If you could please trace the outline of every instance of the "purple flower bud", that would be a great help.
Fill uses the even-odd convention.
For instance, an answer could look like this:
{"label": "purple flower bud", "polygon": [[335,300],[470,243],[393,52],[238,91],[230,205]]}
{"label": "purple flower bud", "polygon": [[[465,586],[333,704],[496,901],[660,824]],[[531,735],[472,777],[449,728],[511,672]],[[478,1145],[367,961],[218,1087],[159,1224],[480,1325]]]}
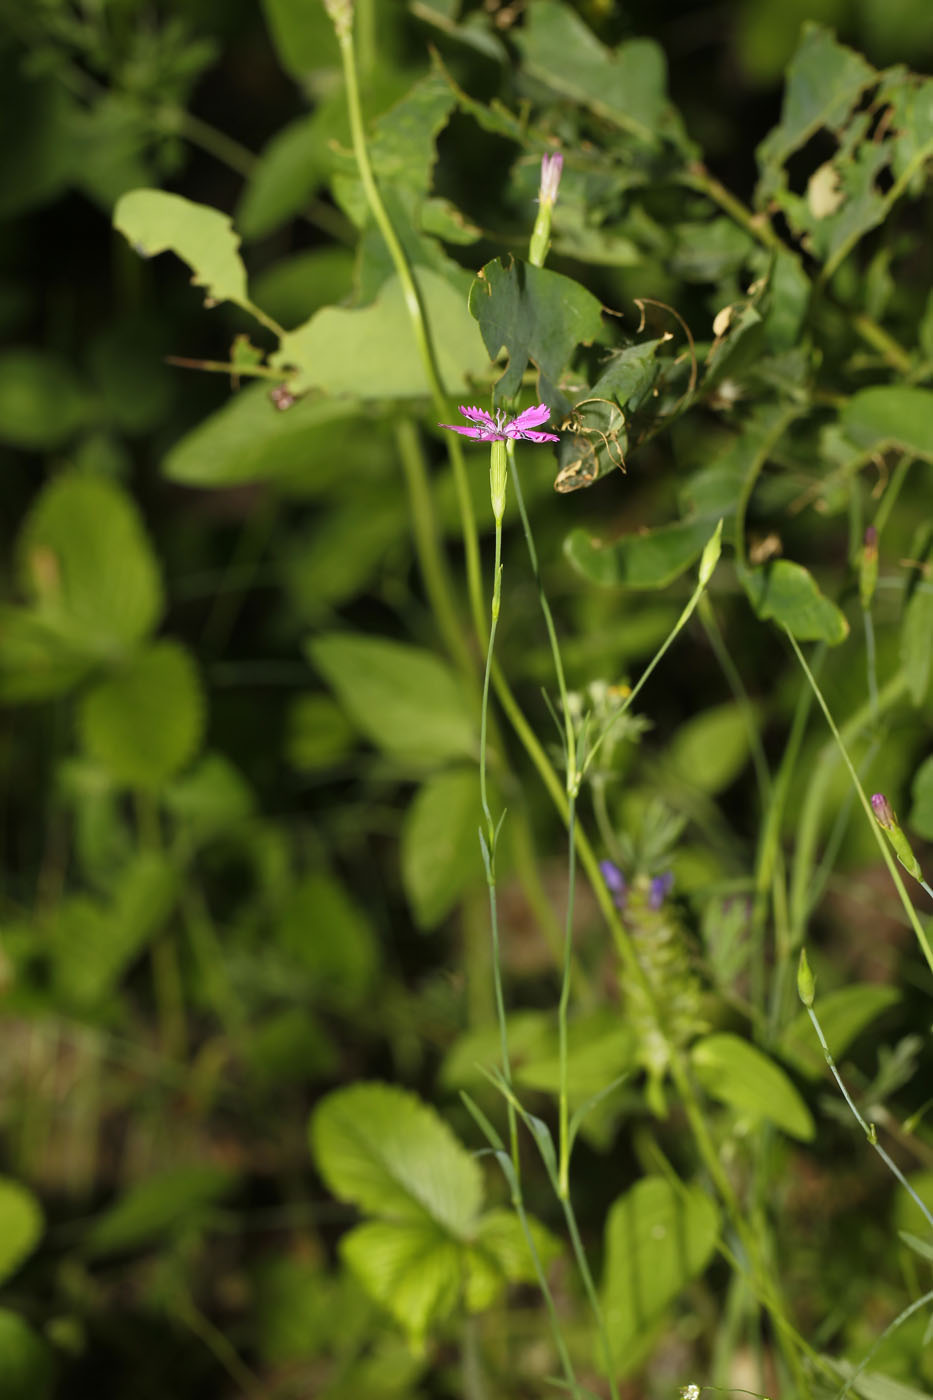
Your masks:
{"label": "purple flower bud", "polygon": [[673,886],[674,878],[672,871],[668,871],[652,879],[649,894],[649,904],[652,909],[659,910]]}
{"label": "purple flower bud", "polygon": [[887,798],[882,793],[876,793],[870,799],[873,812],[878,823],[884,830],[891,830],[897,826],[897,818]]}
{"label": "purple flower bud", "polygon": [[542,156],[539,195],[539,200],[541,204],[553,205],[557,199],[563,164],[563,155],[558,152],[552,155]]}
{"label": "purple flower bud", "polygon": [[612,861],[605,860],[600,863],[600,870],[606,885],[612,895],[615,907],[620,910],[624,908],[626,899],[626,883],[623,873]]}
{"label": "purple flower bud", "polygon": [[876,527],[870,525],[865,529],[864,540],[864,548],[867,553],[872,552],[877,553],[878,533]]}

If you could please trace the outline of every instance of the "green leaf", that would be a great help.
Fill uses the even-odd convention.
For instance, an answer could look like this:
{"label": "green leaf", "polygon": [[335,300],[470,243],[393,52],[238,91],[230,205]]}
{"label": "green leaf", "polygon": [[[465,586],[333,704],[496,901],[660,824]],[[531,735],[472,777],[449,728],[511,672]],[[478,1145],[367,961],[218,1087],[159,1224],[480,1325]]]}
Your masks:
{"label": "green leaf", "polygon": [[606,1258],[603,1281],[605,1319],[613,1358],[618,1367],[623,1367],[632,1342],[662,1313],[689,1281],[703,1271],[712,1254],[719,1230],[718,1211],[709,1197],[695,1185],[678,1190],[662,1177],[646,1176],[612,1204],[606,1224]]}
{"label": "green leaf", "polygon": [[[305,324],[281,337],[280,348],[271,358],[272,364],[290,373],[289,386],[299,394],[314,388],[328,394],[363,399],[429,397],[430,387],[402,287],[397,275],[385,281],[372,304],[361,308],[325,307],[314,314]],[[474,381],[487,379],[489,364],[461,293],[434,270],[418,266],[415,273],[432,333],[439,372],[447,394],[457,397]]]}
{"label": "green leaf", "polygon": [[380,961],[377,941],[369,918],[334,876],[323,871],[307,874],[296,887],[282,913],[276,932],[276,945],[310,975],[313,999],[347,1013],[362,1004],[372,991]]}
{"label": "green leaf", "polygon": [[607,544],[594,539],[588,530],[579,527],[565,538],[564,553],[575,569],[592,582],[604,587],[619,587],[635,589],[659,589],[668,586],[699,558],[710,535],[711,522],[705,519],[678,522],[642,533],[633,533]]}
{"label": "green leaf", "polygon": [[56,1369],[52,1350],[46,1341],[19,1315],[5,1308],[0,1308],[0,1371],[3,1400],[47,1400],[52,1393]]}
{"label": "green leaf", "polygon": [[909,825],[919,836],[927,840],[933,840],[933,755],[924,760],[914,775],[911,792],[912,804],[909,819]]}
{"label": "green leaf", "polygon": [[311,661],[331,685],[356,725],[369,739],[392,756],[432,765],[451,758],[476,757],[477,740],[470,706],[454,673],[432,653],[394,641],[347,633],[334,633],[312,639],[306,646]]}
{"label": "green leaf", "polygon": [[[719,794],[736,779],[748,762],[750,750],[748,721],[743,714],[743,707],[735,702],[729,702],[697,713],[676,731],[669,750],[670,761],[683,781],[711,795]],[[749,722],[755,723],[754,714]]]}
{"label": "green leaf", "polygon": [[340,1242],[341,1255],[370,1296],[387,1309],[408,1334],[413,1345],[419,1347],[429,1325],[448,1315],[457,1303],[461,1285],[463,1248],[429,1220],[400,1222],[390,1221],[370,1222],[356,1226]]}
{"label": "green leaf", "polygon": [[165,805],[180,825],[186,842],[190,844],[201,844],[240,826],[253,814],[255,805],[253,793],[241,772],[221,753],[207,753],[191,772],[171,785],[164,794]]}
{"label": "green leaf", "polygon": [[843,614],[820,590],[811,573],[803,566],[787,560],[777,560],[760,568],[737,570],[756,615],[763,620],[771,619],[788,629],[798,641],[824,641],[831,645],[838,645],[849,636],[849,625]]}
{"label": "green leaf", "polygon": [[895,447],[933,462],[933,390],[907,385],[875,386],[860,390],[849,398],[841,410],[840,421],[847,436],[854,442],[866,449],[881,451],[889,447]]}
{"label": "green leaf", "polygon": [[4,1282],[15,1273],[27,1257],[33,1252],[44,1231],[44,1220],[40,1203],[31,1191],[17,1181],[7,1177],[0,1177],[0,1282]]}
{"label": "green leaf", "polygon": [[133,500],[119,487],[103,479],[66,472],[53,480],[41,493],[21,529],[16,545],[17,569],[22,589],[30,596],[43,623],[62,637],[69,647],[99,659],[118,655],[151,632],[162,614],[164,603],[159,568]]}
{"label": "green leaf", "polygon": [[333,23],[319,0],[262,0],[262,9],[282,67],[293,77],[302,82],[307,81],[313,73],[326,68],[340,68],[339,50]]}
{"label": "green leaf", "polygon": [[667,105],[666,86],[666,63],[662,49],[650,39],[634,39],[621,44],[613,51],[603,46],[585,23],[566,5],[553,0],[537,0],[528,10],[524,27],[515,33],[528,72],[554,89],[646,142],[656,143]]}
{"label": "green leaf", "polygon": [[[254,287],[254,301],[283,326],[292,328],[307,320],[321,307],[348,299],[353,287],[354,258],[350,249],[338,246],[327,246],[303,251],[278,260],[257,276]],[[290,418],[300,405],[295,405],[285,414],[278,414],[282,418]]]}
{"label": "green leaf", "polygon": [[204,699],[195,663],[189,652],[175,641],[164,640],[140,649],[126,663],[86,692],[77,719],[84,749],[106,769],[115,782],[128,786],[158,789],[174,777],[196,754],[204,729]]}
{"label": "green leaf", "polygon": [[320,516],[307,534],[295,535],[281,564],[287,588],[296,611],[302,621],[313,623],[362,591],[384,563],[392,545],[407,536],[410,528],[406,503],[395,482],[377,487],[374,482],[367,492],[365,509],[361,510],[359,498],[355,492]]}
{"label": "green leaf", "polygon": [[[509,1283],[537,1283],[537,1276],[533,1258],[518,1215],[512,1210],[500,1209],[487,1212],[481,1218],[465,1257],[466,1280],[465,1299],[469,1311],[482,1311],[497,1302]],[[540,1261],[545,1269],[561,1252],[558,1240],[534,1217],[525,1216]]]}
{"label": "green leaf", "polygon": [[692,1048],[691,1057],[698,1080],[711,1096],[735,1109],[743,1116],[755,1122],[766,1119],[793,1137],[806,1141],[812,1140],[816,1129],[808,1108],[787,1075],[763,1052],[747,1041],[732,1033],[719,1033],[700,1039]]}
{"label": "green leaf", "polygon": [[821,128],[837,131],[845,124],[851,108],[864,89],[876,80],[876,73],[860,55],[838,43],[830,31],[816,24],[806,23],[803,28],[801,43],[788,68],[780,122],[760,144],[757,155],[762,174],[762,193],[773,189],[773,179],[767,175],[768,167],[782,166],[787,158]]}
{"label": "green leaf", "polygon": [[900,641],[900,658],[907,679],[910,696],[915,706],[921,706],[926,699],[933,665],[933,588],[929,584],[915,588],[907,604],[903,618]]}
{"label": "green leaf", "polygon": [[[893,1224],[898,1231],[903,1230],[925,1237],[929,1236],[929,1224],[920,1208],[907,1192],[899,1189],[894,1196]],[[920,1170],[906,1174],[909,1185],[927,1208],[933,1212],[933,1170]]]}
{"label": "green leaf", "polygon": [[298,772],[309,773],[324,772],[340,763],[354,747],[356,735],[342,708],[329,696],[322,694],[305,694],[296,696],[289,706],[285,750],[289,764]]}
{"label": "green leaf", "polygon": [[317,107],[312,116],[304,116],[281,128],[264,148],[250,174],[237,208],[235,223],[246,240],[264,238],[306,209],[312,197],[329,176],[334,164],[330,141],[343,136],[346,125],[346,108],[342,92],[338,92]]}
{"label": "green leaf", "polygon": [[391,1085],[359,1083],[327,1094],[312,1114],[310,1128],[312,1155],[325,1182],[334,1194],[366,1211],[410,1225],[437,1227],[453,1240],[467,1240],[482,1202],[482,1185],[479,1167],[435,1111],[412,1094]]}
{"label": "green leaf", "polygon": [[[840,1058],[855,1039],[872,1021],[900,999],[900,993],[896,988],[873,984],[858,984],[841,988],[818,999],[816,1006],[820,1022],[834,1058]],[[778,1053],[800,1073],[814,1079],[826,1071],[826,1062],[809,1016],[804,1010],[782,1032],[776,1048]]]}
{"label": "green leaf", "polygon": [[573,279],[509,258],[488,263],[479,271],[469,293],[469,308],[479,325],[489,357],[495,360],[504,348],[509,358],[508,367],[495,388],[498,399],[508,399],[516,395],[530,360],[553,386],[579,343],[595,341],[602,329],[600,301]]}
{"label": "green leaf", "polygon": [[463,892],[483,876],[478,835],[481,818],[478,778],[475,767],[439,773],[431,777],[419,788],[406,812],[402,828],[401,867],[403,884],[416,921],[422,929],[431,929],[441,922],[456,904]]}
{"label": "green leaf", "polygon": [[911,1232],[901,1230],[899,1235],[903,1243],[915,1253],[929,1262],[933,1262],[933,1242],[919,1237]]}
{"label": "green leaf", "polygon": [[[635,1038],[631,1027],[620,1019],[614,1008],[579,1016],[569,1021],[567,1041],[567,1084],[569,1097],[574,1104],[590,1097],[634,1065]],[[561,1082],[558,1046],[554,1027],[545,1023],[540,1045],[518,1054],[514,1077],[521,1084],[540,1091],[558,1094]]]}
{"label": "green leaf", "polygon": [[0,442],[35,451],[53,450],[65,444],[87,423],[93,412],[90,397],[67,363],[44,351],[24,348],[9,350],[0,355]]}
{"label": "green leaf", "polygon": [[328,490],[347,470],[347,464],[355,459],[354,446],[365,436],[367,449],[375,452],[379,460],[385,459],[384,436],[361,418],[358,404],[320,399],[303,399],[282,413],[271,404],[266,386],[254,385],[236,394],[222,409],[208,417],[179,442],[164,459],[163,470],[169,479],[191,486],[222,487],[256,481],[273,481],[284,488],[311,495]]}
{"label": "green leaf", "polygon": [[204,287],[209,303],[228,301],[248,310],[252,307],[247,293],[246,272],[238,252],[240,241],[230,218],[218,210],[193,202],[178,195],[155,189],[136,189],[122,196],[114,211],[113,224],[142,256],[151,257],[166,251],[172,251],[192,268],[194,285]]}
{"label": "green leaf", "polygon": [[0,703],[13,704],[42,701],[68,692],[83,678],[92,662],[29,609],[0,605]]}
{"label": "green leaf", "polygon": [[187,1229],[197,1226],[210,1209],[229,1197],[238,1183],[234,1173],[219,1167],[203,1163],[174,1168],[148,1177],[135,1183],[92,1223],[85,1238],[85,1250],[94,1257],[152,1245],[164,1237],[174,1236]]}
{"label": "green leaf", "polygon": [[119,874],[112,888],[112,902],[107,905],[78,894],[61,901],[54,914],[51,931],[52,975],[61,1000],[70,1007],[93,1009],[115,990],[129,967],[164,925],[177,895],[179,875],[171,863],[154,853],[137,854]]}

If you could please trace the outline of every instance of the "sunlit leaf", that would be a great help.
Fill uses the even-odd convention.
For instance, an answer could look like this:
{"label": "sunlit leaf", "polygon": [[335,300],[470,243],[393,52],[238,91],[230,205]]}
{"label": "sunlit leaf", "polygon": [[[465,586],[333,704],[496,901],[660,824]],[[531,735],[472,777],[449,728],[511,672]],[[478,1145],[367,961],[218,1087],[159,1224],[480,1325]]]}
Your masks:
{"label": "sunlit leaf", "polygon": [[768,1120],[794,1138],[811,1141],[816,1131],[811,1114],[791,1081],[775,1062],[749,1042],[732,1033],[719,1033],[703,1038],[693,1046],[691,1058],[698,1080],[712,1097],[728,1105],[750,1121]]}
{"label": "sunlit leaf", "polygon": [[114,225],[143,256],[151,257],[170,250],[189,265],[194,284],[205,288],[207,298],[213,302],[230,301],[248,310],[251,305],[247,294],[246,273],[238,251],[240,241],[230,218],[220,211],[165,191],[152,189],[137,189],[126,194],[118,201],[113,217]]}

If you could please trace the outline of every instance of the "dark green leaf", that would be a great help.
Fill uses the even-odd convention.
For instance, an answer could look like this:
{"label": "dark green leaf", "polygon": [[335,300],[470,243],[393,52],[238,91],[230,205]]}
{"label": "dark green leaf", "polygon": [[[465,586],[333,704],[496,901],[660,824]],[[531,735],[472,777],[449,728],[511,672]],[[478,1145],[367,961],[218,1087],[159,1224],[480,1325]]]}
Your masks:
{"label": "dark green leaf", "polygon": [[508,400],[517,393],[528,364],[531,360],[551,384],[555,384],[578,343],[593,341],[601,332],[601,306],[597,299],[573,279],[510,258],[485,264],[470,290],[469,307],[479,326],[490,358],[496,359],[504,348],[510,360],[507,369],[496,386],[497,398]]}
{"label": "dark green leaf", "polygon": [[871,386],[857,392],[845,403],[840,415],[840,421],[848,437],[864,448],[880,451],[893,446],[933,462],[933,390],[907,385]]}
{"label": "dark green leaf", "polygon": [[924,760],[914,775],[911,792],[912,798],[912,805],[909,818],[909,825],[918,835],[927,840],[933,840],[933,755]]}
{"label": "dark green leaf", "polygon": [[277,930],[276,945],[309,975],[313,999],[347,1012],[363,1004],[373,988],[380,961],[378,944],[371,923],[361,907],[333,875],[320,871],[307,874],[296,887],[282,913]]}
{"label": "dark green leaf", "polygon": [[5,351],[0,357],[0,441],[22,448],[38,451],[54,449],[68,442],[94,412],[90,397],[70,367],[53,355],[43,351],[23,348]]}
{"label": "dark green leaf", "polygon": [[197,1224],[209,1210],[231,1194],[236,1185],[236,1177],[226,1169],[206,1164],[198,1164],[173,1168],[135,1183],[110,1207],[92,1223],[84,1244],[91,1255],[98,1256],[151,1245],[164,1236],[171,1236]]}
{"label": "dark green leaf", "polygon": [[56,1369],[52,1350],[44,1338],[16,1313],[0,1307],[0,1370],[3,1400],[47,1400],[52,1393]]}
{"label": "dark green leaf", "polygon": [[643,533],[627,535],[609,545],[594,540],[587,530],[577,529],[565,539],[564,553],[575,568],[592,582],[604,587],[619,587],[637,589],[657,589],[666,587],[699,558],[710,535],[710,520],[681,521]]}
{"label": "dark green leaf", "polygon": [[13,1275],[35,1248],[44,1231],[44,1220],[42,1210],[38,1200],[25,1186],[10,1178],[0,1176],[0,1282],[4,1282]]}
{"label": "dark green leaf", "polygon": [[785,560],[778,560],[759,568],[739,570],[739,576],[757,616],[763,620],[771,619],[785,627],[800,641],[824,641],[831,645],[839,645],[849,635],[849,625],[843,614],[820,590],[812,575],[801,565]]}

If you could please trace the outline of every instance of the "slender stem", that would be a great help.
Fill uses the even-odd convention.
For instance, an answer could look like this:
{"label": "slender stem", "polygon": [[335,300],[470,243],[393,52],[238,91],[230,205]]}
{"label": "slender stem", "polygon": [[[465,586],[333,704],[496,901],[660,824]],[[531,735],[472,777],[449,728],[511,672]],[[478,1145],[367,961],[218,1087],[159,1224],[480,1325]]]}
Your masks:
{"label": "slender stem", "polygon": [[875,819],[870,805],[842,737],[835,723],[823,696],[805,660],[797,642],[789,630],[784,628],[802,669],[814,691],[818,703],[823,712],[847,768],[894,884],[928,965],[933,972],[933,949],[905,888],[887,842]]}
{"label": "slender stem", "polygon": [[598,1332],[610,1391],[611,1400],[618,1400],[618,1390],[615,1378],[611,1349],[603,1311],[584,1247],[580,1235],[571,1199],[568,1194],[562,1197],[563,1210],[574,1253]]}
{"label": "slender stem", "polygon": [[567,1018],[570,998],[573,938],[573,920],[576,867],[575,827],[576,823],[576,798],[572,794],[569,799],[568,838],[568,882],[566,922],[562,981],[558,1009],[559,1066],[559,1157],[558,1194],[563,1203],[569,1199],[569,1164],[570,1150],[569,1127]]}
{"label": "slender stem", "polygon": [[865,638],[866,651],[867,682],[873,723],[877,724],[879,719],[877,670],[875,635],[872,614],[870,608],[865,608],[862,612]]}
{"label": "slender stem", "polygon": [[[440,418],[446,411],[446,396],[439,372],[437,359],[425,306],[409,260],[392,224],[376,182],[366,142],[355,59],[352,29],[337,33],[346,85],[347,101],[354,153],[370,212],[386,244],[402,289],[403,297],[427,379],[435,410]],[[485,642],[486,628],[483,607],[478,538],[462,450],[455,434],[449,434],[445,440],[453,472],[463,532],[469,598],[477,635]]]}

